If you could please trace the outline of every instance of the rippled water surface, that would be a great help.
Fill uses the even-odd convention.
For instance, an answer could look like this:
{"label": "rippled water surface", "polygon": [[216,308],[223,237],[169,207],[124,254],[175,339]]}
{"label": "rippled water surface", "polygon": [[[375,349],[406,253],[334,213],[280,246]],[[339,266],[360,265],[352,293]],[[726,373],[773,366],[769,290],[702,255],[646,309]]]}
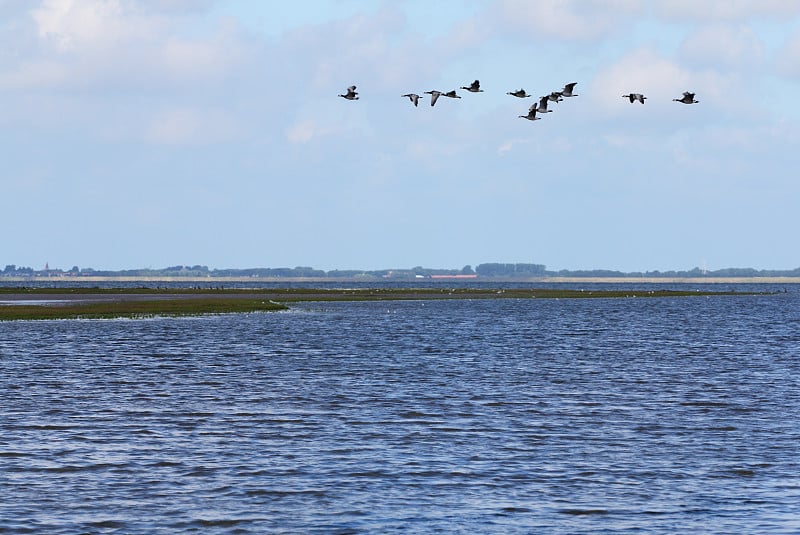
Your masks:
{"label": "rippled water surface", "polygon": [[493,532],[497,533],[654,532],[800,532],[800,295],[795,291],[779,295],[637,299],[442,301],[300,304],[285,312],[174,319],[0,322],[0,532],[73,533],[282,533]]}

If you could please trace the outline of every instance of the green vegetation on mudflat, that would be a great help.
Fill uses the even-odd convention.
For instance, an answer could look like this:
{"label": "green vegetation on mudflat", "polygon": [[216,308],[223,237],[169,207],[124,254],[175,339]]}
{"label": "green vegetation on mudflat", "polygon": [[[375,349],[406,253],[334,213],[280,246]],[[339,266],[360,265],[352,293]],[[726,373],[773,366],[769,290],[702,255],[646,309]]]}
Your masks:
{"label": "green vegetation on mudflat", "polygon": [[[556,289],[397,288],[387,289],[331,289],[309,288],[247,289],[216,289],[84,288],[0,288],[0,302],[5,294],[11,301],[18,300],[19,304],[0,304],[0,320],[98,318],[172,316],[237,313],[282,310],[288,307],[283,303],[318,301],[423,300],[446,299],[510,299],[643,298],[742,295],[761,295],[772,292],[705,291],[689,290],[602,290]],[[38,305],[27,301],[42,301]]]}
{"label": "green vegetation on mudflat", "polygon": [[269,300],[235,297],[229,298],[214,298],[171,299],[149,300],[114,300],[84,303],[72,301],[66,301],[62,304],[32,305],[0,305],[0,321],[17,320],[66,319],[123,318],[141,318],[159,316],[186,316],[210,314],[244,313],[249,312],[285,310],[287,306]]}

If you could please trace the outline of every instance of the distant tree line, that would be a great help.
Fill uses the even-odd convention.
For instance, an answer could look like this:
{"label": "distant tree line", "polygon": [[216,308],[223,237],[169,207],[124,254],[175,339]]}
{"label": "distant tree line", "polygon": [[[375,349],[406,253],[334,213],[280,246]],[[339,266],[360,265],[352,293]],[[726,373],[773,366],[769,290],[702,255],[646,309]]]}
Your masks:
{"label": "distant tree line", "polygon": [[99,270],[74,266],[70,270],[52,269],[35,270],[31,268],[8,264],[1,273],[0,277],[57,277],[61,276],[82,277],[98,276],[107,277],[210,277],[296,278],[368,279],[415,279],[439,276],[465,276],[481,278],[492,278],[515,279],[550,277],[602,277],[607,278],[622,277],[679,278],[749,277],[800,277],[800,267],[792,270],[758,270],[751,268],[728,268],[710,271],[697,268],[685,271],[665,271],[625,272],[610,270],[569,270],[549,271],[544,264],[519,263],[484,263],[472,268],[469,264],[460,269],[441,269],[418,266],[409,269],[359,270],[335,270],[325,271],[305,266],[273,268],[211,269],[202,265],[179,265],[156,269],[150,268],[123,270]]}
{"label": "distant tree line", "polygon": [[476,272],[479,276],[486,277],[541,277],[547,275],[546,266],[541,264],[532,264],[518,263],[514,264],[490,263],[481,264],[476,267]]}

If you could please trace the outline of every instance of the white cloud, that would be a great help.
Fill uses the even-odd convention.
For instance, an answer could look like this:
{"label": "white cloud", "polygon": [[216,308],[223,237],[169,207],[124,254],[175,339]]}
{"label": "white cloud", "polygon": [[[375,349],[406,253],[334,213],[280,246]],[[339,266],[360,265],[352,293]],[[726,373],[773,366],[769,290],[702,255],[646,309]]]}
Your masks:
{"label": "white cloud", "polygon": [[654,100],[673,98],[680,95],[683,90],[690,89],[693,81],[690,73],[674,62],[660,56],[651,48],[639,48],[628,53],[618,62],[599,72],[591,84],[590,96],[598,108],[609,110],[620,110],[619,104],[621,95],[632,92],[646,94],[651,105]]}
{"label": "white cloud", "polygon": [[17,68],[6,73],[0,72],[0,88],[15,90],[25,90],[35,88],[51,87],[62,83],[68,76],[69,70],[59,62],[48,60],[25,63],[17,67]]}
{"label": "white cloud", "polygon": [[790,78],[796,79],[800,79],[800,30],[790,38],[778,52],[776,56],[776,65],[780,73]]}
{"label": "white cloud", "polygon": [[679,54],[683,61],[696,65],[722,67],[750,71],[763,63],[765,56],[765,45],[748,25],[726,25],[716,24],[709,26],[701,27],[685,39],[680,48]]}
{"label": "white cloud", "polygon": [[630,18],[643,13],[645,4],[640,0],[542,0],[535,2],[524,0],[498,0],[492,10],[497,13],[502,24],[525,34],[533,39],[547,37],[570,41],[575,40],[581,41],[590,40],[619,31]]}
{"label": "white cloud", "polygon": [[310,142],[311,140],[324,134],[325,133],[318,123],[310,118],[305,120],[300,120],[288,128],[286,132],[286,139],[293,144],[302,144]]}
{"label": "white cloud", "polygon": [[0,0],[0,18],[4,19],[13,17],[26,12],[30,9],[30,0]]}
{"label": "white cloud", "polygon": [[616,148],[633,150],[640,149],[652,149],[652,143],[647,139],[639,135],[635,135],[626,133],[615,132],[602,135],[603,139],[608,146]]}
{"label": "white cloud", "polygon": [[[574,144],[569,138],[560,135],[552,136],[549,135],[545,140],[540,137],[522,138],[514,138],[504,141],[497,149],[497,153],[499,157],[504,157],[508,155],[512,152],[521,149],[528,153],[534,153],[538,155],[544,154],[551,155],[568,153],[573,150]],[[545,128],[537,122],[528,126],[535,129]]]}
{"label": "white cloud", "polygon": [[302,145],[319,142],[315,149],[331,150],[336,151],[341,149],[342,144],[347,146],[356,138],[370,137],[374,133],[369,118],[369,114],[364,108],[361,101],[352,102],[333,96],[326,96],[321,98],[307,100],[291,110],[291,116],[272,115],[273,124],[286,124],[283,133],[284,138],[290,145]]}
{"label": "white cloud", "polygon": [[743,78],[736,73],[725,73],[710,69],[691,69],[660,55],[653,50],[645,47],[632,50],[617,62],[600,71],[592,82],[590,94],[596,107],[604,112],[616,114],[625,112],[628,108],[619,106],[622,95],[632,92],[645,94],[648,98],[646,106],[651,110],[655,103],[670,102],[674,98],[679,98],[684,91],[695,92],[697,100],[719,108],[726,108],[737,113],[741,113],[741,104],[748,96],[748,91],[743,84]]}
{"label": "white cloud", "polygon": [[221,0],[136,0],[139,5],[150,11],[168,13],[181,13],[204,12],[214,4]]}
{"label": "white cloud", "polygon": [[531,144],[535,142],[535,140],[530,138],[515,138],[513,139],[509,139],[505,141],[497,148],[497,152],[498,156],[503,157],[512,151],[519,147]]}
{"label": "white cloud", "polygon": [[473,50],[485,43],[487,39],[491,37],[491,30],[487,25],[483,17],[469,19],[458,24],[452,30],[444,39],[441,44],[438,44],[434,47],[441,55],[443,47],[450,54],[457,54],[462,53],[466,50]]}
{"label": "white cloud", "polygon": [[282,74],[298,85],[300,91],[313,93],[320,91],[330,92],[332,88],[338,91],[351,84],[382,90],[391,88],[394,92],[417,80],[435,75],[447,59],[448,54],[435,46],[422,36],[409,34],[405,17],[395,9],[388,8],[371,15],[360,15],[326,24],[305,26],[287,33],[278,48],[282,57],[303,58],[285,65]]}
{"label": "white cloud", "polygon": [[743,21],[755,19],[773,19],[782,20],[788,17],[800,15],[800,3],[795,0],[736,0],[714,1],[682,0],[655,0],[654,7],[656,15],[668,20],[704,22]]}
{"label": "white cloud", "polygon": [[218,80],[224,78],[233,68],[239,64],[246,53],[243,46],[238,41],[233,32],[226,28],[222,28],[217,34],[204,40],[187,40],[172,36],[165,40],[158,52],[160,63],[166,73],[174,80],[194,81],[199,80]]}
{"label": "white cloud", "polygon": [[[237,25],[226,19],[218,19],[210,29],[198,11],[210,2],[106,0],[43,0],[38,6],[13,20],[16,50],[0,57],[0,89],[16,92],[20,106],[15,111],[15,120],[39,128],[81,127],[85,133],[99,139],[134,139],[166,144],[201,144],[229,140],[240,132],[253,114],[238,98],[242,89],[234,80],[246,72],[243,68],[251,53]],[[44,113],[55,104],[63,106],[57,113]],[[118,130],[124,133],[109,135]]]}
{"label": "white cloud", "polygon": [[25,51],[0,79],[0,83],[22,89],[99,90],[163,89],[170,86],[183,88],[198,82],[208,83],[223,79],[235,66],[239,65],[246,53],[236,25],[227,20],[220,20],[212,31],[198,37],[187,38],[181,35],[183,18],[175,15],[174,10],[189,10],[184,1],[153,1],[143,4],[129,0],[43,0],[40,6],[29,12],[40,47]]}
{"label": "white cloud", "polygon": [[149,41],[153,39],[163,22],[156,17],[147,16],[118,0],[44,0],[41,6],[30,13],[36,24],[39,37],[60,52],[101,52],[109,47],[114,47],[130,41]]}
{"label": "white cloud", "polygon": [[205,145],[227,141],[235,137],[237,133],[237,127],[235,122],[225,111],[215,110],[184,108],[172,108],[157,114],[148,127],[146,134],[147,141],[157,144],[170,145]]}

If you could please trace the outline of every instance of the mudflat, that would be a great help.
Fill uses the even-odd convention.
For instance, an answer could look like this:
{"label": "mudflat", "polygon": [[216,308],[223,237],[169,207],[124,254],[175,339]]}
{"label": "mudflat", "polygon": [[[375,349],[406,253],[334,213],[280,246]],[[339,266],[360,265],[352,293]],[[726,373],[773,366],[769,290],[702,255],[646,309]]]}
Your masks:
{"label": "mudflat", "polygon": [[588,298],[645,298],[759,294],[764,292],[678,290],[597,290],[511,288],[497,289],[450,288],[350,289],[293,288],[260,290],[248,289],[191,289],[111,288],[107,289],[89,288],[62,289],[42,288],[0,288],[0,320],[51,319],[172,316],[272,311],[285,309],[293,302],[312,301],[428,300],[435,299],[504,299],[561,298],[565,299]]}

